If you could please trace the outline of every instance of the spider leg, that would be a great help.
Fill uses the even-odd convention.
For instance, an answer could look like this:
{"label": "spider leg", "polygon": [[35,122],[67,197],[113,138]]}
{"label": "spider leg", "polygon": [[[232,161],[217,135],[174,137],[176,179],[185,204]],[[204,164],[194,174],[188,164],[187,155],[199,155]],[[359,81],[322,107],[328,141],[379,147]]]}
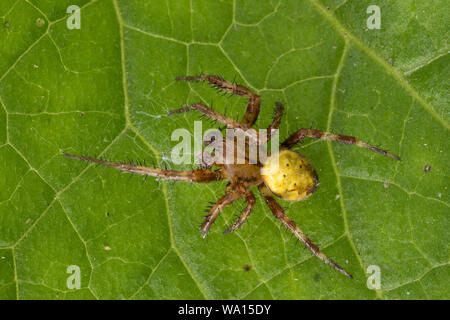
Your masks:
{"label": "spider leg", "polygon": [[259,139],[259,132],[247,126],[227,117],[212,109],[206,106],[201,103],[194,103],[194,104],[170,111],[168,115],[179,113],[187,112],[195,110],[216,121],[220,123],[225,124],[228,128],[235,129],[241,132],[253,142],[257,144],[263,143],[268,139]]}
{"label": "spider leg", "polygon": [[198,182],[206,182],[222,180],[221,171],[205,170],[200,170],[178,171],[147,167],[139,165],[124,163],[116,163],[99,159],[87,157],[70,155],[65,153],[63,154],[67,158],[91,162],[106,166],[112,167],[118,170],[125,172],[150,176],[168,180]]}
{"label": "spider leg", "polygon": [[261,100],[260,96],[254,93],[247,88],[241,85],[235,84],[237,83],[227,81],[222,78],[218,76],[212,75],[200,75],[198,76],[192,76],[178,77],[174,80],[193,81],[205,81],[210,83],[214,87],[224,92],[241,96],[248,98],[249,100],[245,113],[242,120],[242,123],[250,128],[255,122],[259,114]]}
{"label": "spider leg", "polygon": [[279,102],[276,102],[276,107],[273,120],[272,122],[267,129],[267,140],[269,140],[272,134],[272,130],[278,129],[278,128],[280,124],[284,109],[283,105]]}
{"label": "spider leg", "polygon": [[351,136],[347,136],[325,132],[315,129],[310,129],[302,128],[294,133],[281,144],[282,147],[290,149],[296,144],[301,141],[306,137],[308,137],[322,140],[335,141],[347,144],[353,144],[359,147],[365,148],[392,158],[397,160],[401,160],[398,156],[391,153],[385,150],[380,149],[374,146],[368,144]]}
{"label": "spider leg", "polygon": [[225,234],[232,232],[240,228],[245,222],[249,216],[254,207],[255,203],[255,196],[250,190],[245,194],[247,205],[244,212],[243,213],[237,220],[234,224],[225,230],[224,233]]}
{"label": "spider leg", "polygon": [[242,191],[237,188],[235,188],[229,191],[210,208],[207,215],[206,214],[205,219],[202,224],[200,230],[200,231],[205,239],[207,233],[218,216],[225,206],[229,205],[241,198],[243,194]]}
{"label": "spider leg", "polygon": [[248,127],[234,120],[229,118],[210,108],[201,103],[194,103],[194,104],[170,111],[168,114],[170,115],[178,113],[188,112],[194,110],[195,110],[216,121],[225,125],[229,128],[240,129],[244,130],[244,131],[249,129]]}
{"label": "spider leg", "polygon": [[276,218],[282,222],[299,240],[303,242],[306,247],[317,257],[324,262],[330,265],[342,273],[346,276],[351,279],[353,275],[351,275],[340,266],[320,251],[320,250],[293,221],[287,216],[282,208],[277,202],[270,194],[270,192],[264,185],[259,187],[261,193],[264,197],[266,203]]}

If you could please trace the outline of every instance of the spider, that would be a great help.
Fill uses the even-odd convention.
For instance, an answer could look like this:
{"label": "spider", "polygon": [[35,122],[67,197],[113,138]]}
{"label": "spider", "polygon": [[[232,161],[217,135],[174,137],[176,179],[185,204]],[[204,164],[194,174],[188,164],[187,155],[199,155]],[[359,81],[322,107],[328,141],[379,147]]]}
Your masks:
{"label": "spider", "polygon": [[[307,199],[315,191],[319,184],[317,173],[308,159],[295,151],[291,150],[294,146],[305,138],[311,138],[351,144],[377,152],[394,159],[401,160],[397,156],[350,136],[329,133],[316,129],[301,128],[295,132],[282,142],[278,151],[270,156],[263,164],[259,161],[255,164],[246,163],[242,164],[220,164],[214,163],[210,166],[187,171],[176,171],[144,166],[128,163],[117,163],[88,157],[63,154],[69,158],[91,162],[115,168],[121,171],[160,178],[170,180],[196,182],[209,182],[221,180],[228,180],[225,195],[210,207],[200,228],[204,238],[223,208],[244,197],[247,204],[243,213],[224,233],[230,233],[240,228],[248,218],[255,205],[255,196],[250,187],[257,187],[265,202],[275,217],[288,229],[317,257],[325,263],[330,265],[349,278],[353,277],[339,265],[325,255],[285,213],[273,196],[289,201],[299,201]],[[235,121],[200,103],[196,103],[169,112],[169,115],[195,110],[231,129],[249,130],[254,124],[260,111],[261,97],[243,86],[214,75],[200,75],[179,77],[174,80],[193,81],[203,81],[226,94],[238,95],[248,98],[248,102],[245,113],[241,122]],[[270,139],[270,131],[278,128],[282,119],[283,107],[281,103],[276,103],[274,118],[267,130]],[[278,157],[277,167],[272,171],[275,162],[274,157]]]}

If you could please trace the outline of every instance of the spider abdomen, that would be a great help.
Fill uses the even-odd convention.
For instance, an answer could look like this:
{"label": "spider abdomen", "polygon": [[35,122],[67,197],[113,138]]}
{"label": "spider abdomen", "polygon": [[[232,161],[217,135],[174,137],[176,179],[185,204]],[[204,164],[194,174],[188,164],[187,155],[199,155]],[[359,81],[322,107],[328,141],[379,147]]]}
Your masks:
{"label": "spider abdomen", "polygon": [[275,194],[284,200],[295,201],[303,200],[310,196],[315,190],[319,183],[316,172],[309,160],[295,151],[284,149],[277,153],[272,155],[266,162],[261,170],[261,175],[267,187]]}

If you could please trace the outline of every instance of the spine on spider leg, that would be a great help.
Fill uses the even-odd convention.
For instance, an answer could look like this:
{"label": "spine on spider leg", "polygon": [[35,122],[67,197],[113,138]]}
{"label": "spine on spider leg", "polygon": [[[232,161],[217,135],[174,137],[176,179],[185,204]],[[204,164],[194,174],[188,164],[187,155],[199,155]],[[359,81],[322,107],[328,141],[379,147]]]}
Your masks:
{"label": "spine on spider leg", "polygon": [[220,180],[222,175],[219,171],[205,170],[176,171],[157,168],[147,167],[139,165],[126,163],[117,163],[89,157],[70,155],[66,153],[62,153],[66,157],[72,159],[90,162],[114,168],[121,171],[155,177],[157,178],[178,181],[204,182]]}

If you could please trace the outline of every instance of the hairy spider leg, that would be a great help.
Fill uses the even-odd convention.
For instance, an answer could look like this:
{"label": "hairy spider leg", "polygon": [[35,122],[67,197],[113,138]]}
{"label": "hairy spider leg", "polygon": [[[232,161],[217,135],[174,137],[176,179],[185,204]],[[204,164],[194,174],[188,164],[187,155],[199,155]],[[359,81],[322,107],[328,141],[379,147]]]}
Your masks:
{"label": "hairy spider leg", "polygon": [[201,103],[194,103],[194,104],[177,109],[170,111],[168,115],[179,113],[187,112],[195,110],[220,123],[225,124],[228,128],[240,130],[241,132],[253,142],[257,144],[265,143],[268,139],[260,139],[258,131],[250,128],[245,125],[238,122],[223,115],[207,106],[206,106]]}
{"label": "hairy spider leg", "polygon": [[265,186],[261,185],[259,188],[261,193],[264,197],[266,203],[276,218],[284,224],[301,242],[317,257],[325,263],[330,265],[342,273],[349,278],[354,278],[339,265],[329,258],[323,253],[320,250],[293,221],[287,216],[282,208],[277,202],[270,194],[270,192]]}
{"label": "hairy spider leg", "polygon": [[212,75],[200,75],[198,76],[192,76],[178,77],[174,80],[193,81],[205,81],[210,83],[214,87],[224,92],[241,96],[243,96],[249,99],[249,101],[244,115],[242,121],[243,124],[249,127],[253,126],[259,115],[261,99],[260,96],[254,93],[247,88],[241,85],[239,85],[233,82],[230,82],[218,76]]}
{"label": "hairy spider leg", "polygon": [[112,167],[120,171],[143,175],[146,175],[168,180],[198,182],[208,182],[222,180],[221,172],[218,170],[216,171],[204,169],[191,170],[187,171],[178,171],[147,167],[133,164],[123,163],[116,163],[99,159],[87,157],[70,155],[64,152],[64,154],[67,158],[91,162],[106,166]]}
{"label": "hairy spider leg", "polygon": [[210,208],[207,215],[206,214],[205,219],[202,224],[200,230],[204,238],[205,238],[209,230],[216,219],[224,207],[231,204],[237,200],[242,197],[245,192],[246,191],[240,190],[244,187],[240,186],[236,186],[230,190]]}
{"label": "hairy spider leg", "polygon": [[284,109],[283,105],[279,102],[276,102],[276,106],[273,120],[272,122],[267,129],[267,141],[270,140],[272,134],[272,130],[278,129],[278,128],[280,124]]}
{"label": "hairy spider leg", "polygon": [[247,205],[243,213],[242,214],[233,225],[226,229],[223,233],[226,234],[234,231],[240,228],[245,222],[254,208],[256,200],[254,194],[249,190],[248,190],[245,195]]}
{"label": "hairy spider leg", "polygon": [[352,144],[379,153],[397,160],[400,160],[400,157],[389,152],[368,144],[351,136],[347,136],[325,132],[315,129],[310,129],[302,128],[294,133],[281,144],[282,147],[290,149],[296,144],[301,141],[306,137],[322,140],[335,141],[347,144]]}
{"label": "hairy spider leg", "polygon": [[274,118],[272,123],[267,129],[267,137],[260,138],[259,132],[256,130],[254,130],[247,132],[251,128],[232,119],[227,117],[207,106],[201,103],[196,103],[177,109],[169,111],[168,115],[187,112],[195,110],[216,121],[222,124],[226,125],[227,128],[236,129],[240,129],[251,140],[259,145],[260,144],[265,143],[270,140],[272,134],[272,130],[277,129],[280,123],[283,112],[283,107],[280,102],[276,104],[276,109]]}
{"label": "hairy spider leg", "polygon": [[205,105],[201,103],[194,103],[194,104],[177,109],[169,111],[169,115],[186,112],[190,111],[195,110],[216,121],[225,125],[229,128],[240,129],[244,131],[250,128],[232,119],[227,117]]}

